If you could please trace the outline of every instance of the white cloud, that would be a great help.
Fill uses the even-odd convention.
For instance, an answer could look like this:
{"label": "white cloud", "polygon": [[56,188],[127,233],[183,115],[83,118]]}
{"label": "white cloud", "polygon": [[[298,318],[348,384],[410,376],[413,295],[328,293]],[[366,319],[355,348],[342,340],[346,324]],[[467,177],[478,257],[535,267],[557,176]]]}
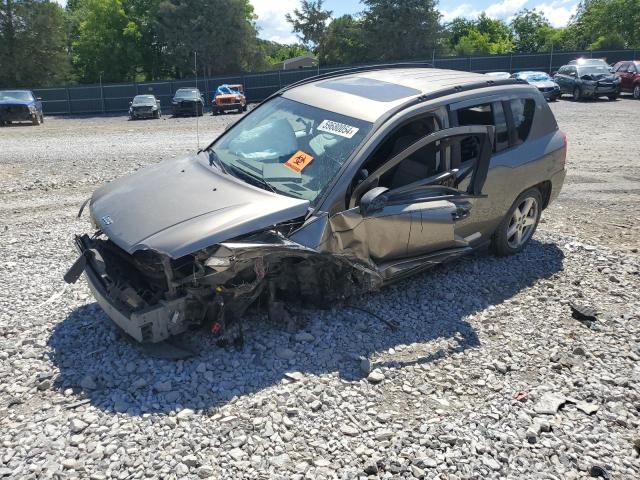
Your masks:
{"label": "white cloud", "polygon": [[557,27],[561,27],[566,26],[573,14],[575,14],[577,7],[577,3],[574,3],[570,0],[559,0],[561,1],[540,4],[535,7],[538,11],[542,12],[548,19],[552,26]]}
{"label": "white cloud", "polygon": [[449,22],[458,17],[471,18],[477,17],[477,16],[481,12],[471,5],[469,4],[461,4],[450,11],[446,10],[441,10],[442,18],[443,22]]}
{"label": "white cloud", "polygon": [[489,17],[494,18],[507,19],[524,7],[528,0],[502,0],[501,2],[495,3],[488,6],[485,10],[485,12]]}
{"label": "white cloud", "polygon": [[257,22],[259,29],[259,37],[268,40],[275,41],[281,43],[295,43],[299,40],[292,31],[291,26],[285,19],[285,15],[292,12],[294,9],[299,7],[299,0],[250,0],[258,17]]}

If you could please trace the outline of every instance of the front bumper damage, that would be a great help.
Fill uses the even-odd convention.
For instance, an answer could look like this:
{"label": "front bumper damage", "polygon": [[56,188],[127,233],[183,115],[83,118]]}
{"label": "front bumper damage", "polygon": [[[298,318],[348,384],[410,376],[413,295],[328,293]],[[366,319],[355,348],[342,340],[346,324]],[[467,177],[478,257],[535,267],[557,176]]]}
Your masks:
{"label": "front bumper damage", "polygon": [[35,114],[35,110],[30,109],[27,105],[17,104],[4,104],[0,106],[0,122],[27,121],[31,121]]}
{"label": "front bumper damage", "polygon": [[319,252],[287,239],[276,231],[266,231],[235,242],[225,242],[195,254],[175,259],[149,251],[142,251],[129,255],[101,234],[76,236],[76,244],[81,256],[64,278],[71,284],[84,272],[91,291],[106,314],[124,331],[139,342],[159,342],[188,330],[204,326],[224,339],[236,339],[242,333],[242,318],[247,309],[259,299],[271,316],[283,311],[283,302],[325,307],[355,293],[372,290],[382,285],[383,279],[363,263]]}

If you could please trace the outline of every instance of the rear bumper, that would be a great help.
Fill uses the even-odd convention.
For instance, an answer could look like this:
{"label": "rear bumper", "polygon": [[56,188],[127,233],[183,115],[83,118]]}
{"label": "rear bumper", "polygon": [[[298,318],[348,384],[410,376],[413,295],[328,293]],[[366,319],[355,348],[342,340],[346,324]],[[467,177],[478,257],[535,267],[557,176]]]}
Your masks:
{"label": "rear bumper", "polygon": [[96,264],[96,255],[100,254],[91,248],[89,239],[86,235],[81,237],[76,237],[76,246],[82,255],[89,253],[87,262],[84,270],[85,278],[94,297],[103,310],[113,322],[128,334],[140,342],[160,342],[171,336],[181,333],[186,330],[186,324],[183,320],[186,312],[186,301],[184,297],[169,301],[161,301],[153,307],[131,313],[121,310],[109,295],[106,285],[98,271]]}
{"label": "rear bumper", "polygon": [[566,168],[564,168],[552,175],[550,179],[551,183],[551,190],[549,200],[549,204],[550,204],[557,199],[559,195],[563,185],[567,172]]}
{"label": "rear bumper", "polygon": [[547,101],[551,100],[555,100],[559,98],[561,94],[560,88],[556,90],[546,91],[539,90]]}

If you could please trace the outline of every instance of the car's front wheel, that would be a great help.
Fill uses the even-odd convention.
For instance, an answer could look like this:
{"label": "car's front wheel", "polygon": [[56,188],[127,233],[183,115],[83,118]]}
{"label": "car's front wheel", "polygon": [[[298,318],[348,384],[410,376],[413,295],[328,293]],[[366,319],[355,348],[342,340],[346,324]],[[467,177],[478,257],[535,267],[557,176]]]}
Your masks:
{"label": "car's front wheel", "polygon": [[640,84],[636,84],[633,89],[633,98],[638,99],[640,99]]}
{"label": "car's front wheel", "polygon": [[582,93],[579,87],[575,87],[573,91],[573,99],[576,101],[581,101],[582,99]]}
{"label": "car's front wheel", "polygon": [[532,237],[537,227],[540,218],[542,207],[542,198],[540,192],[537,188],[532,188],[524,192],[518,197],[501,223],[495,232],[492,239],[492,247],[494,252],[500,256],[505,256],[514,254],[519,252],[525,247]]}
{"label": "car's front wheel", "polygon": [[40,120],[40,116],[36,111],[36,113],[32,115],[32,125],[40,125],[41,121]]}

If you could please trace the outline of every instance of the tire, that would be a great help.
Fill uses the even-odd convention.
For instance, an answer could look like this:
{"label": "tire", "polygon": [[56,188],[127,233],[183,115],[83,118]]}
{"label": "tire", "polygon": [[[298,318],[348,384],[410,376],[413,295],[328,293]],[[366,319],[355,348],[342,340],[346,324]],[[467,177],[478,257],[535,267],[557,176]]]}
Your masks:
{"label": "tire", "polygon": [[36,113],[32,118],[32,125],[36,126],[40,125],[40,117],[38,113]]}
{"label": "tire", "polygon": [[242,109],[245,113],[247,110],[247,105],[245,104],[242,108]]}
{"label": "tire", "polygon": [[160,117],[160,113],[157,109],[153,115],[154,119],[159,119]]}
{"label": "tire", "polygon": [[618,99],[618,95],[616,94],[614,95],[609,95],[608,98],[610,101],[616,101]]}
{"label": "tire", "polygon": [[241,114],[242,112],[243,114],[243,109],[244,108],[240,107],[237,109],[237,113]]}
{"label": "tire", "polygon": [[44,115],[42,112],[40,115],[40,122],[43,123],[44,123]]}
{"label": "tire", "polygon": [[532,188],[520,194],[492,236],[491,246],[494,253],[499,256],[506,256],[516,254],[524,249],[534,234],[539,222],[542,208],[542,197],[540,191],[536,188]]}
{"label": "tire", "polygon": [[636,84],[635,83],[633,90],[633,98],[636,99],[640,100],[640,83]]}
{"label": "tire", "polygon": [[573,100],[577,102],[581,101],[583,98],[582,93],[579,87],[575,87],[573,91]]}

